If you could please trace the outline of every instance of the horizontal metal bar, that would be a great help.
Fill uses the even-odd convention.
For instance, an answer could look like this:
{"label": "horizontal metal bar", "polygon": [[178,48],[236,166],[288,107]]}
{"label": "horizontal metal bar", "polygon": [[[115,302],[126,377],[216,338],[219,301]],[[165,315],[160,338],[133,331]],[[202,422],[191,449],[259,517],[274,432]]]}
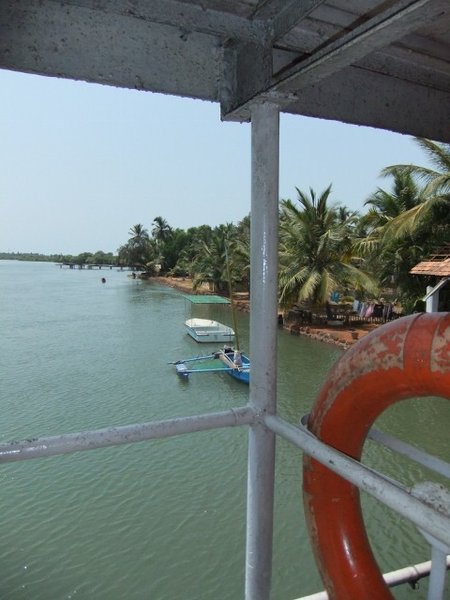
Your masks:
{"label": "horizontal metal bar", "polygon": [[[383,575],[384,580],[389,587],[394,587],[406,583],[415,583],[421,579],[430,575],[432,564],[430,560],[425,562],[421,563],[396,570]],[[329,598],[326,591],[322,591],[317,593],[299,598],[296,600],[328,600]],[[447,569],[450,569],[450,556],[448,556],[446,561]]]}
{"label": "horizontal metal bar", "polygon": [[[449,479],[450,479],[450,464],[445,461],[427,453],[398,438],[390,435],[375,428],[371,428],[368,434],[368,438],[375,442],[401,454],[435,472]],[[307,414],[302,417],[301,421],[302,425],[306,425],[309,415]]]}
{"label": "horizontal metal bar", "polygon": [[180,375],[183,375],[183,373],[189,374],[194,373],[215,373],[220,372],[225,373],[233,371],[237,371],[237,368],[225,367],[221,367],[217,368],[212,368],[210,369],[206,368],[192,369],[188,369],[185,371],[180,372]]}
{"label": "horizontal metal bar", "polygon": [[450,545],[450,519],[412,495],[409,491],[397,482],[378,473],[359,462],[328,446],[319,440],[304,428],[296,427],[275,416],[265,416],[263,419],[267,427],[300,448],[307,454],[359,488],[376,498],[399,514],[408,519],[422,530],[428,533],[444,544]]}
{"label": "horizontal metal bar", "polygon": [[214,353],[213,353],[203,356],[199,356],[182,360],[172,361],[167,363],[167,364],[172,365],[185,364],[183,363],[191,362],[200,361],[209,359],[214,360]]}
{"label": "horizontal metal bar", "polygon": [[450,464],[438,458],[428,454],[417,448],[395,437],[380,431],[374,428],[371,428],[368,435],[370,439],[377,443],[385,446],[403,455],[433,471],[445,477],[450,479]]}
{"label": "horizontal metal bar", "polygon": [[253,423],[255,419],[255,413],[251,407],[247,406],[231,409],[226,411],[131,425],[112,427],[97,430],[15,441],[0,445],[0,464],[22,460],[46,457],[111,446],[156,439],[166,438],[188,433],[233,426],[247,425]]}

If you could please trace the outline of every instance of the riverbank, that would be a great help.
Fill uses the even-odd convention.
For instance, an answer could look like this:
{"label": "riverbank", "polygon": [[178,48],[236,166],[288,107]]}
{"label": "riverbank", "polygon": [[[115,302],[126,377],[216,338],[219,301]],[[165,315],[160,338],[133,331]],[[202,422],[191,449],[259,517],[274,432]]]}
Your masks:
{"label": "riverbank", "polygon": [[[324,324],[320,326],[316,325],[300,326],[296,324],[284,323],[283,327],[293,335],[305,336],[320,341],[338,346],[344,349],[348,348],[372,330],[378,326],[375,324],[362,324],[357,326],[347,327],[335,327]],[[193,293],[192,284],[192,280],[188,278],[156,277],[154,279],[163,284],[188,294]],[[248,294],[238,293],[234,295],[236,308],[242,312],[250,312],[250,305]],[[205,284],[198,289],[196,293],[201,294],[206,294],[211,293],[207,284]]]}
{"label": "riverbank", "polygon": [[303,335],[321,341],[339,346],[346,350],[379,325],[373,324],[361,324],[361,325],[344,328],[344,325],[338,329],[336,327],[325,325],[321,326],[311,325],[306,326],[290,325],[284,327],[294,335]]}

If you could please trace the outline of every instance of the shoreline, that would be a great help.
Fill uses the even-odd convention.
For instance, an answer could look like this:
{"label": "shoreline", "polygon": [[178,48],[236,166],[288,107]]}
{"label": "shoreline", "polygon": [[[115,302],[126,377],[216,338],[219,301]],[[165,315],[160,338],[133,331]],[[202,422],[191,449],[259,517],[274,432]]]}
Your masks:
{"label": "shoreline", "polygon": [[[309,325],[305,326],[293,323],[285,323],[281,326],[292,335],[302,336],[329,344],[337,346],[344,350],[350,347],[360,339],[378,326],[371,324],[360,325],[353,327],[335,327],[328,325]],[[156,276],[151,279],[185,293],[194,293],[192,287],[192,280],[188,278],[177,278]],[[236,309],[242,312],[250,313],[250,303],[248,298],[248,294],[240,294],[238,293],[234,295],[234,302]],[[196,293],[200,295],[207,295],[211,293],[207,285],[203,285]]]}

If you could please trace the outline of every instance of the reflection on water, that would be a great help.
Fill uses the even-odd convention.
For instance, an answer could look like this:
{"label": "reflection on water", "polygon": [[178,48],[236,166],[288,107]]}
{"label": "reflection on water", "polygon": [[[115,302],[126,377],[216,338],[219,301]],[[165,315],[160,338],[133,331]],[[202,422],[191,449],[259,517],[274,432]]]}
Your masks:
{"label": "reflection on water", "polygon": [[[1,473],[1,560],[0,597],[10,600],[89,599],[127,600],[189,598],[201,600],[243,598],[244,580],[246,473],[246,430],[235,428],[2,466]],[[187,382],[177,379],[170,361],[214,350],[214,346],[198,345],[184,333],[183,322],[189,315],[181,294],[158,284],[130,279],[125,272],[64,270],[50,264],[0,262],[0,363],[1,441],[103,427],[227,409],[247,403],[249,389],[224,374],[205,374]],[[277,441],[276,498],[273,599],[291,599],[322,589],[313,561],[305,531],[301,499],[301,454],[286,441]],[[323,379],[342,350],[279,331],[279,413],[294,424],[309,411]],[[448,460],[449,402],[416,400],[393,407],[379,419],[379,427]],[[385,571],[429,558],[428,550],[415,530],[370,498],[363,499],[371,540]],[[369,442],[363,460],[408,484],[430,475]],[[209,306],[205,316],[231,324],[227,307]],[[248,349],[248,315],[237,314],[242,348]],[[397,598],[409,598],[407,588],[395,592]],[[424,585],[414,598],[425,598]]]}

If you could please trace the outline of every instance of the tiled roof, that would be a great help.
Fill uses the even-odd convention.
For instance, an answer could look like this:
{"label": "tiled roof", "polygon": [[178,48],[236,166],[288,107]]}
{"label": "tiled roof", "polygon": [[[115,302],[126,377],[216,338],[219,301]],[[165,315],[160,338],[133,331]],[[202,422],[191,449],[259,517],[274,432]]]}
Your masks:
{"label": "tiled roof", "polygon": [[429,260],[421,262],[411,269],[410,273],[418,275],[429,275],[433,276],[446,277],[450,276],[450,258],[443,261],[435,261]]}

